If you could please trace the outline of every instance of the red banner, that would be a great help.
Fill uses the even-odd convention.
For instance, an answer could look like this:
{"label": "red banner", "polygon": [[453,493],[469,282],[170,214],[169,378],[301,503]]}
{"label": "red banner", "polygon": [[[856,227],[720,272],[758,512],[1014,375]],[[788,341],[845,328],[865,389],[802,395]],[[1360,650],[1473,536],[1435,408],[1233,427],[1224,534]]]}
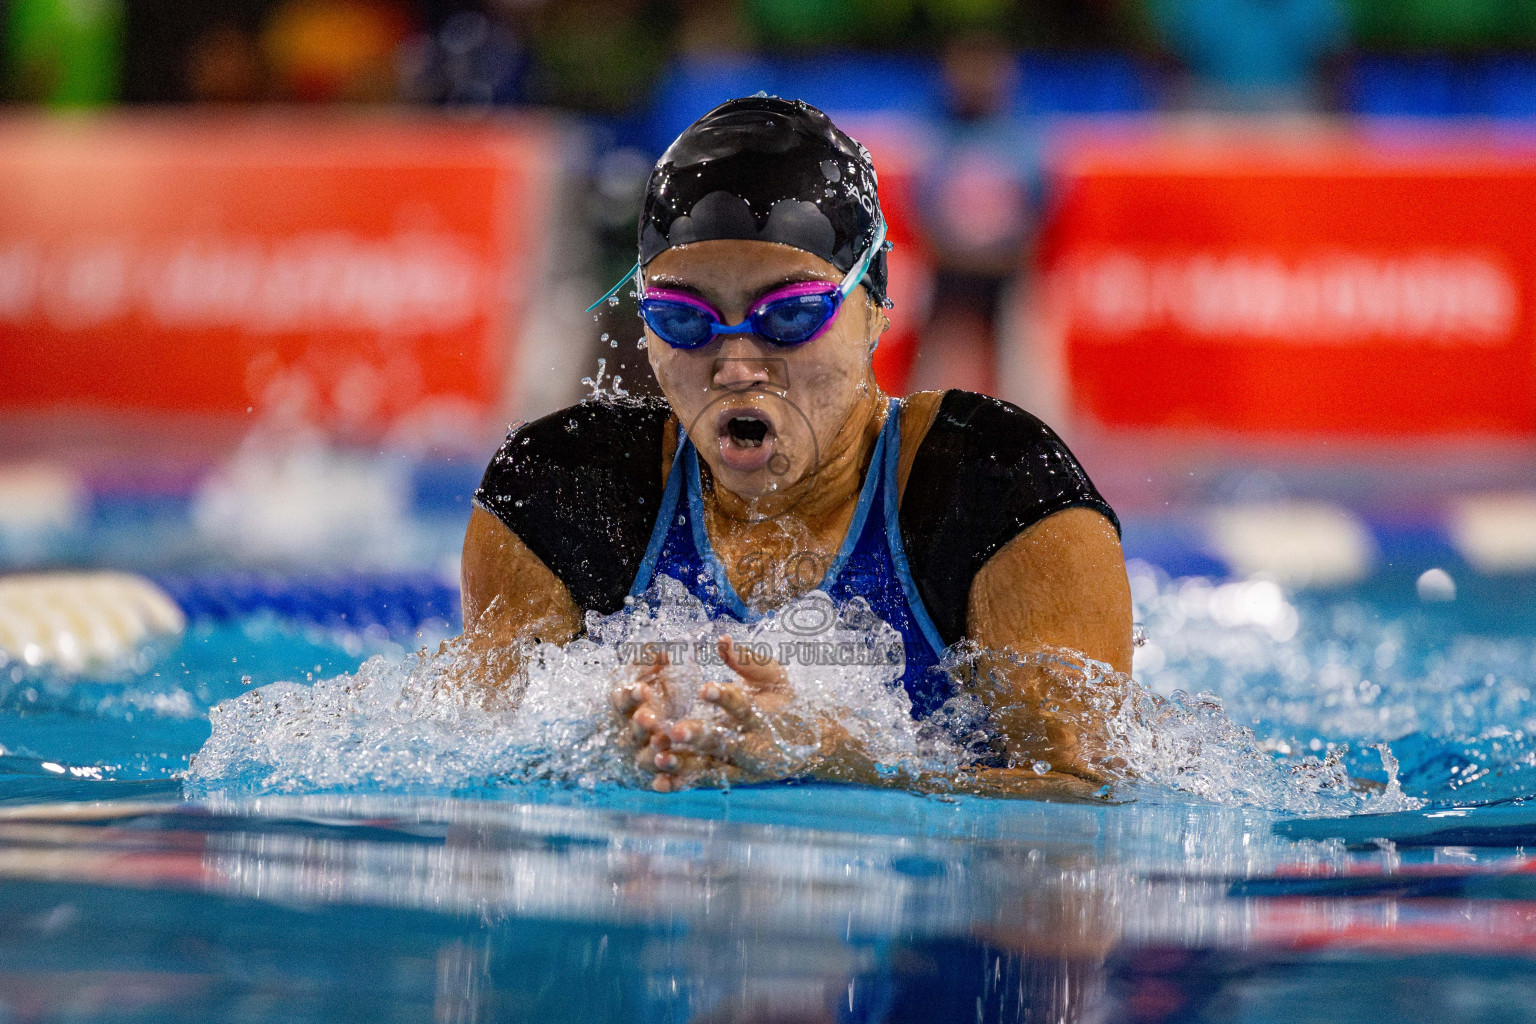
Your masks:
{"label": "red banner", "polygon": [[1104,426],[1326,435],[1536,434],[1536,153],[1503,151],[1458,137],[1369,142],[1342,134],[1250,131],[1192,139],[1176,134],[1074,140],[1060,159],[1061,204],[1043,252],[1049,321],[1063,324],[1070,401],[1076,414]]}
{"label": "red banner", "polygon": [[237,416],[285,405],[345,433],[375,434],[420,420],[474,426],[499,415],[515,326],[531,287],[528,272],[546,239],[555,137],[537,123],[482,127],[269,114],[224,119],[157,117],[66,120],[15,118],[0,123],[0,408],[168,411]]}

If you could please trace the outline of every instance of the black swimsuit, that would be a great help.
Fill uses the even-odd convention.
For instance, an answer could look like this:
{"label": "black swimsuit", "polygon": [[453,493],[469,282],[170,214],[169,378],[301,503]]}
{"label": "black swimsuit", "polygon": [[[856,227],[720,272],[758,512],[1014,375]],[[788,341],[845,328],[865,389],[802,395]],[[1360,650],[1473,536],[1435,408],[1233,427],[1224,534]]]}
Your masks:
{"label": "black swimsuit", "polygon": [[[1087,507],[1104,514],[1118,528],[1117,519],[1066,446],[1043,422],[1009,403],[968,392],[950,391],[942,399],[934,421],[918,448],[888,541],[907,588],[916,591],[905,600],[928,642],[915,645],[918,631],[893,623],[904,636],[914,665],[903,681],[913,699],[914,713],[930,712],[943,698],[919,677],[935,660],[933,648],[953,644],[964,636],[967,605],[973,577],[995,552],[1032,524],[1069,507]],[[657,552],[647,558],[664,498],[678,496],[664,491],[661,473],[663,433],[671,410],[663,403],[583,403],[514,430],[488,466],[475,501],[509,527],[566,585],[579,608],[606,614],[620,609],[642,575],[648,583]],[[873,464],[866,472],[894,476],[895,450],[891,448],[888,474]],[[877,609],[882,603],[872,590],[868,596]]]}

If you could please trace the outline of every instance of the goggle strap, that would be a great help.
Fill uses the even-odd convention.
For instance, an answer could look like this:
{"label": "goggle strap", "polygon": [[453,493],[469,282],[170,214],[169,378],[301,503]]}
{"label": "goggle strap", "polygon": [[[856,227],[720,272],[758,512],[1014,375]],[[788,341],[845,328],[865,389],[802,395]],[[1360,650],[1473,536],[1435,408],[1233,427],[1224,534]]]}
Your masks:
{"label": "goggle strap", "polygon": [[633,267],[625,273],[611,289],[598,300],[588,307],[585,312],[590,313],[609,300],[633,277],[638,279],[641,264],[637,261]]}
{"label": "goggle strap", "polygon": [[883,246],[887,231],[883,216],[878,223],[874,238],[862,258],[850,270],[839,287],[839,292],[845,300],[860,283],[861,283],[874,259]]}

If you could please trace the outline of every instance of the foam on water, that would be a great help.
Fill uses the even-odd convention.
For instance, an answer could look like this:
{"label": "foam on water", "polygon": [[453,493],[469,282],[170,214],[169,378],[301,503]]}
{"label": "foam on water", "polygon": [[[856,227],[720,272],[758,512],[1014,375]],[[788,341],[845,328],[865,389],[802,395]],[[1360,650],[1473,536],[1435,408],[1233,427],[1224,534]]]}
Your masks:
{"label": "foam on water", "polygon": [[[734,681],[734,674],[714,655],[715,641],[724,633],[772,653],[805,640],[803,624],[833,606],[825,594],[811,593],[751,627],[715,620],[679,585],[663,576],[653,597],[607,617],[589,615],[586,636],[564,645],[530,644],[520,650],[521,669],[487,667],[465,640],[404,657],[375,656],[356,672],[306,685],[284,681],[246,693],[211,709],[212,734],[184,777],[191,795],[364,790],[454,792],[537,782],[565,786],[644,785],[649,779],[632,764],[609,695],[659,649],[670,652],[674,715],[720,722],[720,711],[697,696],[704,683]],[[966,685],[929,721],[913,721],[909,697],[895,682],[903,667],[883,655],[899,645],[898,635],[857,599],[836,610],[815,641],[860,654],[829,665],[810,658],[783,658],[793,693],[788,713],[805,728],[778,746],[782,761],[798,772],[814,769],[821,725],[836,720],[894,783],[949,776],[989,754],[981,693],[1022,670],[1044,680],[1041,701],[1078,700],[1107,724],[1099,759],[1108,775],[1131,781],[1118,792],[1131,797],[1141,785],[1163,786],[1212,801],[1315,814],[1401,809],[1412,805],[1393,781],[1376,796],[1358,790],[1337,756],[1279,759],[1226,715],[1216,697],[1159,696],[1104,665],[1059,651],[1021,657],[962,646],[951,652],[947,665]],[[457,682],[473,673],[502,681],[491,691]],[[1018,766],[1049,773],[1050,764],[1028,755],[1015,758]]]}

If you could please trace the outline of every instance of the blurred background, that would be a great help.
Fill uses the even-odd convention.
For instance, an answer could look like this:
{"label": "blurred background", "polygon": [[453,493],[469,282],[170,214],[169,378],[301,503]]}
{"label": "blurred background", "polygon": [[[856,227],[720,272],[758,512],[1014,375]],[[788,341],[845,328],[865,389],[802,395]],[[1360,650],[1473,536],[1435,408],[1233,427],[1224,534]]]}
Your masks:
{"label": "blurred background", "polygon": [[239,573],[258,604],[267,574],[364,573],[414,580],[411,619],[453,620],[458,547],[473,485],[506,428],[593,393],[652,392],[632,303],[582,313],[633,260],[638,204],[650,166],[679,129],[723,99],[761,90],[818,104],[874,152],[891,227],[894,329],[876,355],[888,391],[967,387],[1016,401],[1058,427],[1124,519],[1127,553],[1170,574],[1266,575],[1288,586],[1335,586],[1394,573],[1424,600],[1454,596],[1458,578],[1530,579],[1536,548],[1536,5],[1520,0],[407,0],[5,0],[0,24],[0,570],[102,566],[150,572],[191,609],[206,573]]}

